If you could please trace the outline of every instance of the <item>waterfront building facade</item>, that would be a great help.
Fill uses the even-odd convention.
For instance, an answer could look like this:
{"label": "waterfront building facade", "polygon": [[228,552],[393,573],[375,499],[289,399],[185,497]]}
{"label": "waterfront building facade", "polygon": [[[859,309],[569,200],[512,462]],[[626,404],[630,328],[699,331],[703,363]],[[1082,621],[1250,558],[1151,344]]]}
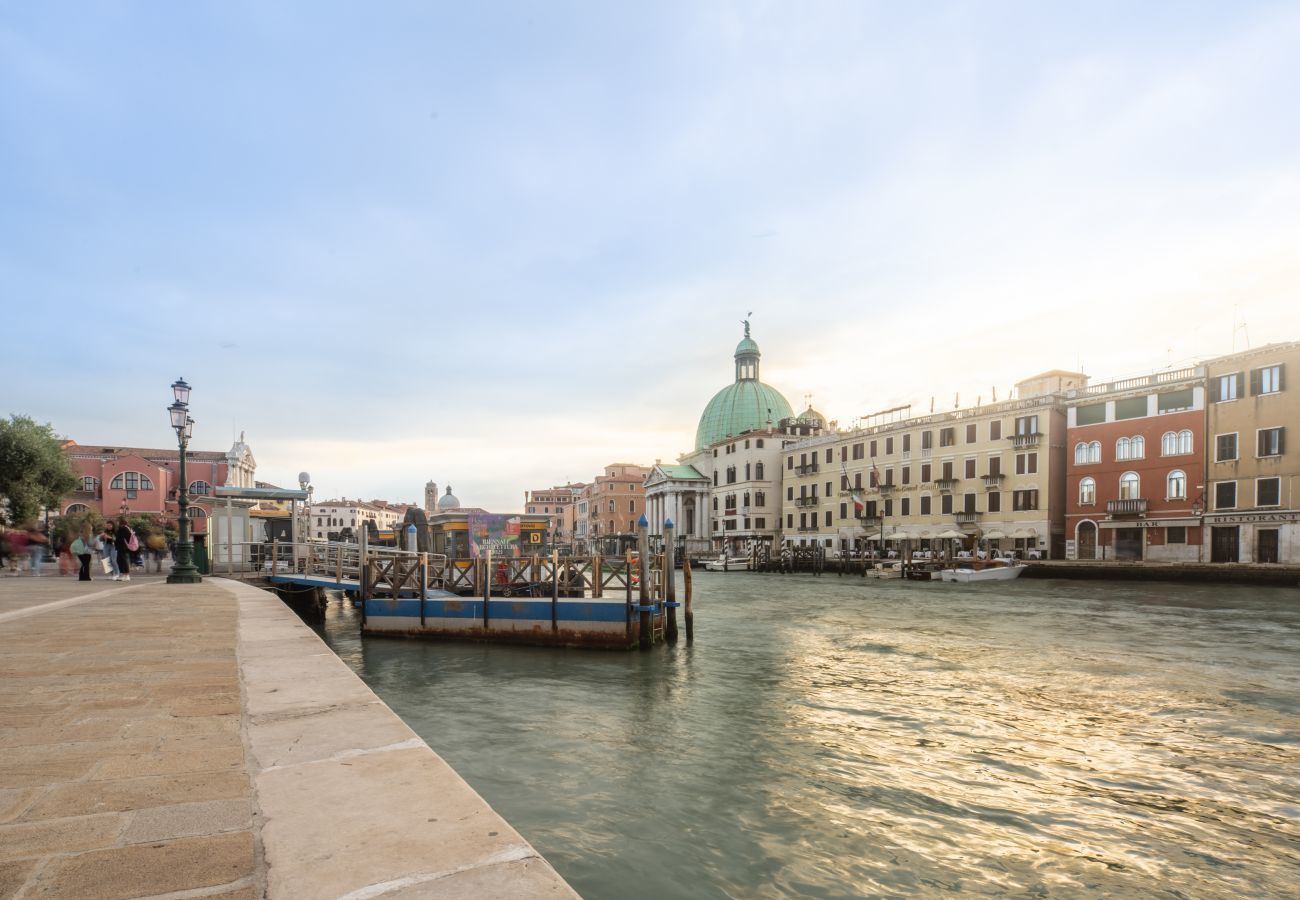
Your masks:
{"label": "waterfront building facade", "polygon": [[567,545],[573,541],[573,510],[577,499],[585,485],[580,482],[525,492],[525,513],[532,515],[542,515],[549,516],[548,532],[550,545]]}
{"label": "waterfront building facade", "polygon": [[350,539],[355,540],[360,528],[365,527],[367,522],[373,523],[376,530],[390,530],[403,521],[407,510],[414,507],[403,504],[398,505],[372,501],[352,500],[341,498],[311,504],[309,511],[309,532],[311,540],[330,541]]}
{"label": "waterfront building facade", "polygon": [[[99,444],[83,445],[70,440],[62,446],[79,480],[78,489],[60,501],[60,515],[74,515],[93,511],[108,519],[124,514],[151,514],[175,520],[179,515],[179,451],[175,449],[105,447]],[[206,535],[214,509],[213,492],[217,486],[251,487],[255,485],[256,461],[242,436],[227,452],[187,450],[188,510],[192,533],[197,536]]]}
{"label": "waterfront building facade", "polygon": [[1288,440],[1288,426],[1300,422],[1300,393],[1287,381],[1300,367],[1300,342],[1289,341],[1206,361],[1208,411],[1205,489],[1201,496],[1204,513],[1203,558],[1213,562],[1300,563],[1300,441]]}
{"label": "waterfront building facade", "polygon": [[1204,367],[1194,367],[1089,386],[1072,393],[1068,408],[1067,511],[1067,559],[1184,562],[1198,562],[1202,536],[1197,502],[1204,485],[1206,396]]}
{"label": "waterfront building facade", "polygon": [[609,554],[621,552],[627,546],[635,544],[639,518],[646,512],[644,483],[650,467],[627,463],[613,463],[605,467],[603,474],[597,476],[580,491],[578,501],[586,513],[584,540],[588,551]]}
{"label": "waterfront building facade", "polygon": [[908,406],[886,411],[845,432],[834,431],[792,442],[782,453],[784,541],[795,546],[819,545],[830,553],[901,545],[904,540],[921,549],[943,540],[960,539],[967,548],[978,542],[995,549],[1017,549],[1031,556],[1060,559],[1065,549],[1065,392],[1087,384],[1086,375],[1056,369],[1018,383],[1014,400],[913,417]]}

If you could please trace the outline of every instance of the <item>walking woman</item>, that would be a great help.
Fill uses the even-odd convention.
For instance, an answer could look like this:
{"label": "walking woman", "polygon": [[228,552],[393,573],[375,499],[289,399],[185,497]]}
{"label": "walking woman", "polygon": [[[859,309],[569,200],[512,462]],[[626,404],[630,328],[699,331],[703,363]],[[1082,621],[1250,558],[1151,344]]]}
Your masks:
{"label": "walking woman", "polygon": [[71,551],[80,563],[78,581],[90,581],[90,566],[92,555],[91,531],[89,523],[83,527],[82,533],[72,542]]}
{"label": "walking woman", "polygon": [[130,545],[134,543],[138,549],[138,543],[132,530],[127,523],[125,515],[118,519],[114,535],[114,543],[116,550],[117,567],[120,574],[115,576],[115,580],[129,581],[132,549]]}
{"label": "walking woman", "polygon": [[115,532],[113,523],[106,523],[99,537],[99,551],[104,574],[113,576],[113,580],[118,580],[119,572],[116,559]]}

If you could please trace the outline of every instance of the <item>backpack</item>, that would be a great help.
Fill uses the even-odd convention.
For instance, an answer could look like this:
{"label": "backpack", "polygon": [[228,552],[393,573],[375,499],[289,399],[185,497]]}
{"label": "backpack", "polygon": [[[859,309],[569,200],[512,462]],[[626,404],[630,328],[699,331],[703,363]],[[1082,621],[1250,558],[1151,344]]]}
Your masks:
{"label": "backpack", "polygon": [[126,545],[126,549],[131,552],[136,552],[139,548],[139,542],[135,532],[128,527],[128,532],[129,536]]}

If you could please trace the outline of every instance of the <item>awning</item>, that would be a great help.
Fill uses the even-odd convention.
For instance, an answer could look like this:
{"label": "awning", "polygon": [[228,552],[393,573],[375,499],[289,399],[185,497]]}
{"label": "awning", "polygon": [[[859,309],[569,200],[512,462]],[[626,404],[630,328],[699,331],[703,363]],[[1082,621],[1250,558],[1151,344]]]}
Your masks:
{"label": "awning", "polygon": [[961,539],[967,537],[964,533],[951,529],[938,533],[937,537],[941,539]]}
{"label": "awning", "polygon": [[1001,539],[1007,536],[1004,532],[994,529],[983,533],[982,537],[985,539]]}
{"label": "awning", "polygon": [[1012,532],[1011,537],[1014,538],[1020,539],[1036,537],[1037,535],[1036,529],[1031,527],[1029,528],[1019,528]]}
{"label": "awning", "polygon": [[219,498],[248,499],[281,501],[288,500],[306,500],[309,494],[304,490],[296,490],[280,488],[267,488],[224,486],[215,486],[213,491],[214,495]]}
{"label": "awning", "polygon": [[886,541],[900,541],[914,538],[910,533],[903,531],[897,531],[885,537]]}
{"label": "awning", "polygon": [[881,540],[881,533],[878,531],[868,534],[864,535],[862,538],[863,540],[875,542]]}

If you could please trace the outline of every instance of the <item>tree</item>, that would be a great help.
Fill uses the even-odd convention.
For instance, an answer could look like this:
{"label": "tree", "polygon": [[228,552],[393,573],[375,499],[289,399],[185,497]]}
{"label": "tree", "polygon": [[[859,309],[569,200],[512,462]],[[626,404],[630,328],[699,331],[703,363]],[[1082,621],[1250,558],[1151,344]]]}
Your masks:
{"label": "tree", "polygon": [[43,507],[57,507],[63,497],[76,489],[78,481],[69,460],[62,450],[62,443],[49,424],[39,425],[28,416],[12,415],[8,421],[0,420],[0,499],[7,501],[10,524],[20,524],[35,520]]}

